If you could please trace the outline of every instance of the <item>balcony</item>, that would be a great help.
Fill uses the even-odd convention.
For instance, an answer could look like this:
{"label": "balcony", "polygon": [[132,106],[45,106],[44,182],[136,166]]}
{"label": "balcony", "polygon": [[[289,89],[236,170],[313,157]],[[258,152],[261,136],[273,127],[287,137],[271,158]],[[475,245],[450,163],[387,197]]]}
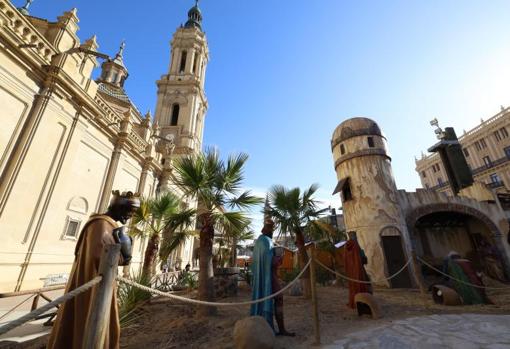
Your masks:
{"label": "balcony", "polygon": [[510,158],[506,157],[504,157],[494,161],[489,164],[487,164],[472,170],[472,174],[475,175],[476,175],[488,169],[499,165],[504,163],[508,161],[510,161]]}
{"label": "balcony", "polygon": [[498,181],[496,182],[492,182],[487,184],[490,188],[494,189],[497,188],[504,187],[504,182],[502,181]]}

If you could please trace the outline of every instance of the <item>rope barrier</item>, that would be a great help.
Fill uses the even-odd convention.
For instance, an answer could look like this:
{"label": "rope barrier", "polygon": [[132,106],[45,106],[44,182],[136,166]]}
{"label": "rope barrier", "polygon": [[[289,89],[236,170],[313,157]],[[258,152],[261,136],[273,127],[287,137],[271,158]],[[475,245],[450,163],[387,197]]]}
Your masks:
{"label": "rope barrier", "polygon": [[406,267],[411,263],[412,259],[410,257],[403,267],[394,274],[388,277],[381,280],[374,280],[370,281],[360,280],[354,279],[339,273],[328,267],[324,265],[324,264],[317,260],[315,262],[322,267],[327,270],[334,274],[335,274],[344,279],[348,281],[359,283],[369,284],[374,283],[379,283],[384,281],[388,281],[392,279],[398,275],[405,270]]}
{"label": "rope barrier", "polygon": [[292,281],[280,290],[270,295],[256,300],[233,303],[228,302],[210,302],[197,300],[175,295],[173,294],[167,293],[145,286],[128,279],[118,276],[117,275],[117,280],[119,281],[148,292],[159,295],[164,297],[200,305],[217,306],[230,306],[249,305],[259,303],[273,298],[284,292],[288,289],[295,283],[296,283],[310,265],[311,261],[310,259],[308,262],[294,280]]}
{"label": "rope barrier", "polygon": [[425,261],[419,257],[417,257],[418,261],[419,261],[426,266],[431,269],[455,281],[472,287],[484,289],[501,290],[503,290],[510,289],[510,287],[493,287],[476,285],[456,278],[436,268]]}
{"label": "rope barrier", "polygon": [[88,290],[98,283],[102,280],[102,276],[98,276],[81,286],[67,293],[42,307],[35,310],[13,321],[8,323],[0,328],[0,335],[2,335],[17,327],[18,327],[29,321],[34,319],[40,315],[72,298],[79,294],[84,292]]}

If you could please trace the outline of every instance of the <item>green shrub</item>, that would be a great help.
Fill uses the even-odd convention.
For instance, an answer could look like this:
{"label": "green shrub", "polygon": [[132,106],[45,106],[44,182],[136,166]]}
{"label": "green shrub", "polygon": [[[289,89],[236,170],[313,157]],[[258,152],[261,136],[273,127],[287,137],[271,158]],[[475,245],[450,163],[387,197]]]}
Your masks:
{"label": "green shrub", "polygon": [[[150,299],[151,294],[138,288],[121,282],[118,286],[117,293],[119,308],[119,313],[120,323],[122,327],[126,327],[133,323],[136,319],[134,312],[137,305],[146,300]],[[146,276],[143,276],[141,270],[139,272],[130,276],[130,279],[135,282],[150,287],[150,278]]]}

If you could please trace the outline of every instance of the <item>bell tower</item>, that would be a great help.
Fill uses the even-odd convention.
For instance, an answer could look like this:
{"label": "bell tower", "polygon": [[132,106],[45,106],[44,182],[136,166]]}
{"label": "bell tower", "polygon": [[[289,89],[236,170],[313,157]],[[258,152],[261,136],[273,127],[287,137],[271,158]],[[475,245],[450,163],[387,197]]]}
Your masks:
{"label": "bell tower", "polygon": [[200,151],[202,147],[204,120],[208,105],[204,90],[205,72],[209,57],[207,41],[205,34],[202,30],[202,15],[197,2],[188,12],[188,19],[186,23],[176,30],[171,41],[171,57],[168,72],[157,81],[158,91],[158,96],[155,115],[155,119],[160,129],[160,137],[174,143],[175,147],[173,154],[177,155],[192,154]]}

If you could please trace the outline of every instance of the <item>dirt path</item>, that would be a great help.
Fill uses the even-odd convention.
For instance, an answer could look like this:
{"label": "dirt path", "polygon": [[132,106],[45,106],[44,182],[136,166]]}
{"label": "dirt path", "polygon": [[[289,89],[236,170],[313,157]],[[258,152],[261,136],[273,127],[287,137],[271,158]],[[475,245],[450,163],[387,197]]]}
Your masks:
{"label": "dirt path", "polygon": [[[235,322],[248,314],[249,306],[220,308],[217,316],[210,318],[195,318],[193,306],[157,298],[139,309],[136,325],[122,330],[121,348],[127,349],[150,348],[233,348],[232,333]],[[437,314],[456,314],[465,313],[488,314],[510,314],[510,290],[493,292],[487,292],[495,304],[483,306],[469,306],[447,307],[434,304],[429,297],[424,300],[416,290],[375,290],[375,296],[380,303],[384,317],[378,320],[373,320],[368,317],[360,317],[345,306],[347,299],[347,289],[332,287],[319,287],[318,291],[322,344],[330,344],[342,338],[345,334],[392,323],[393,321],[410,317]],[[311,302],[300,297],[285,296],[285,309],[286,327],[298,335],[293,338],[277,338],[277,348],[309,348],[313,341],[313,331],[311,315]],[[239,296],[223,300],[233,302],[250,299],[249,290],[241,290]]]}

